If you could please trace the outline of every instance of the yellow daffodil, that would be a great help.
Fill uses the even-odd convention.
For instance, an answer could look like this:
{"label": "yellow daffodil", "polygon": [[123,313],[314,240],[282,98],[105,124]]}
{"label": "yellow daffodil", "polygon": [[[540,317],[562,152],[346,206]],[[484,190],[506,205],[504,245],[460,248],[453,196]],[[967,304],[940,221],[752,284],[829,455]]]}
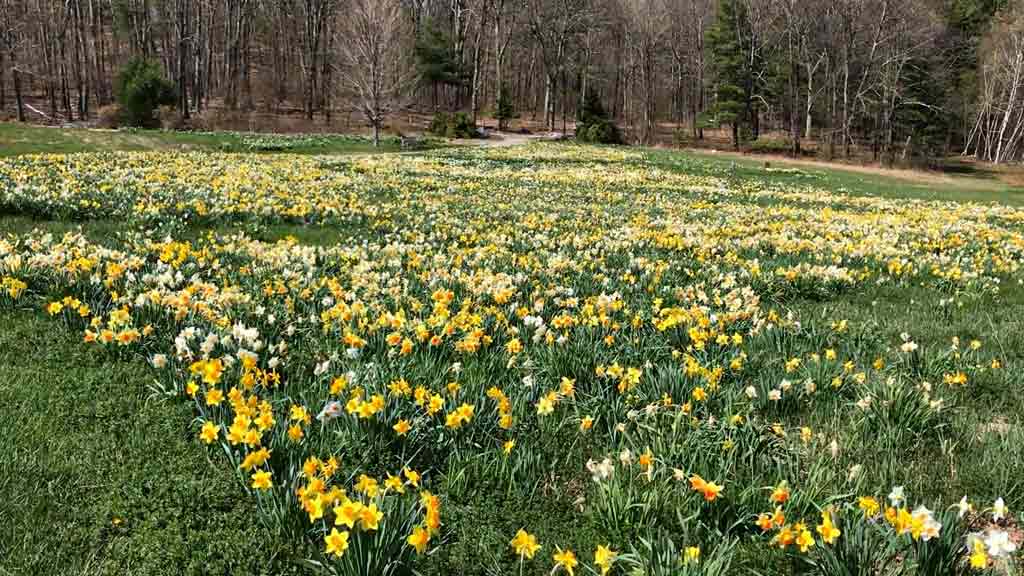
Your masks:
{"label": "yellow daffodil", "polygon": [[532,559],[535,554],[541,547],[537,542],[536,537],[528,533],[524,530],[520,529],[510,543],[516,554],[518,554],[521,558]]}

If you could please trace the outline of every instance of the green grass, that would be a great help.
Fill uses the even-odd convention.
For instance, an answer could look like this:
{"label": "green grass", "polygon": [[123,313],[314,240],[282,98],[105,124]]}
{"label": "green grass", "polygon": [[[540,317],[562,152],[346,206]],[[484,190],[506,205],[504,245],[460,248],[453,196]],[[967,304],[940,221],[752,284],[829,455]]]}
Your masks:
{"label": "green grass", "polygon": [[7,311],[0,314],[0,408],[0,438],[4,438],[0,463],[0,574],[265,574],[289,570],[287,555],[264,532],[245,493],[230,470],[221,463],[211,464],[204,449],[195,442],[187,406],[150,397],[146,364],[137,358],[115,359],[96,354],[58,323],[42,318],[37,310]]}
{"label": "green grass", "polygon": [[[248,151],[248,144],[253,136],[234,132],[176,132],[156,130],[108,130],[77,128],[71,129],[53,128],[13,123],[0,123],[0,157],[42,153],[70,153],[103,150],[129,151],[168,150],[201,150],[239,152]],[[383,140],[380,148],[375,149],[369,140],[342,135],[324,135],[318,143],[290,148],[287,152],[303,154],[343,154],[377,152],[394,152],[400,149],[396,140],[392,138]]]}
{"label": "green grass", "polygon": [[[937,309],[935,290],[915,287],[872,287],[841,294],[824,302],[803,298],[788,303],[787,308],[806,320],[810,332],[827,332],[831,319],[845,319],[858,328],[853,342],[862,347],[861,356],[884,356],[884,343],[900,342],[902,333],[911,329],[913,338],[929,356],[948,349],[953,338],[958,337],[964,347],[970,339],[977,338],[1009,368],[982,373],[967,389],[946,396],[948,427],[942,429],[933,442],[913,443],[882,451],[874,440],[866,445],[846,447],[859,455],[856,461],[875,463],[865,474],[884,486],[902,482],[914,494],[944,502],[955,502],[965,494],[998,493],[1009,501],[1024,502],[1024,446],[1020,445],[1024,431],[1019,415],[1024,413],[1024,400],[1018,375],[1012,369],[1024,362],[1024,286],[1006,284],[998,296],[967,296],[958,299],[959,304]],[[824,409],[809,414],[814,429],[834,429],[833,414]],[[979,466],[975,460],[980,457],[997,460],[993,466]],[[939,379],[922,376],[939,389]],[[884,475],[898,469],[898,475],[891,480]],[[839,349],[847,353],[852,344],[848,341]],[[809,342],[801,342],[801,347],[815,349]],[[937,476],[943,476],[944,482],[934,482]]]}
{"label": "green grass", "polygon": [[741,181],[753,180],[787,186],[808,186],[860,196],[872,196],[898,199],[905,198],[947,201],[994,202],[1010,205],[1024,205],[1024,188],[1011,186],[985,171],[973,171],[968,173],[925,174],[918,181],[910,177],[898,177],[880,173],[876,174],[847,169],[841,165],[825,168],[818,165],[793,165],[777,162],[766,168],[763,159],[726,154],[692,151],[683,152],[659,150],[651,150],[650,159],[658,165],[666,168],[693,173],[704,172],[721,176],[726,175]]}

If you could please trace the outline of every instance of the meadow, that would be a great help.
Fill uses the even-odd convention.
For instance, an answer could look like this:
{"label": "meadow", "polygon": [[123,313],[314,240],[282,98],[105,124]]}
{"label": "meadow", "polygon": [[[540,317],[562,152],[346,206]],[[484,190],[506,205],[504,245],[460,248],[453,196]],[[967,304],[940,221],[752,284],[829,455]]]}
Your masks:
{"label": "meadow", "polygon": [[0,431],[8,443],[0,462],[0,573],[321,574],[940,575],[1016,573],[1024,490],[1024,378],[1024,213],[1012,193],[988,188],[923,188],[823,171],[770,168],[675,152],[548,143],[504,148],[441,149],[408,154],[325,155],[173,150],[14,155],[0,160],[0,401]]}

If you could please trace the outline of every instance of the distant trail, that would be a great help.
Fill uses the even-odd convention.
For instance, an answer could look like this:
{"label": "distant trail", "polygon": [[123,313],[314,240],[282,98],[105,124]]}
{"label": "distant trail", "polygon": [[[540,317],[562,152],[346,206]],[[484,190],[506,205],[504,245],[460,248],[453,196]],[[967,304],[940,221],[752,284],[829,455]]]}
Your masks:
{"label": "distant trail", "polygon": [[511,147],[541,141],[554,141],[560,139],[561,133],[555,133],[525,134],[510,132],[503,132],[491,131],[488,138],[468,139],[461,139],[453,140],[454,144],[490,148],[500,148]]}
{"label": "distant trail", "polygon": [[[525,144],[535,141],[542,141],[554,139],[549,135],[525,134],[506,132],[497,132],[491,131],[488,138],[466,139],[453,139],[448,142],[458,146],[489,148],[503,148],[516,146]],[[406,155],[416,155],[421,151],[413,150],[399,152],[397,154]]]}
{"label": "distant trail", "polygon": [[513,133],[505,133],[493,132],[489,138],[481,140],[475,140],[472,142],[479,142],[480,146],[491,148],[499,148],[515,146],[545,139],[544,137],[537,135],[528,135]]}

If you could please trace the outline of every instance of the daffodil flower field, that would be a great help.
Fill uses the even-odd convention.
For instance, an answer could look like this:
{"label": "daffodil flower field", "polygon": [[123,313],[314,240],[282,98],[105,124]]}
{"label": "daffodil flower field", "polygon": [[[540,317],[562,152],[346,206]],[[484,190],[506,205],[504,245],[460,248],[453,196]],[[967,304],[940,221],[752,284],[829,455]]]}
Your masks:
{"label": "daffodil flower field", "polygon": [[[1024,210],[999,203],[944,202],[827,190],[809,182],[782,186],[636,149],[533,144],[519,147],[343,157],[171,152],[17,156],[0,160],[0,214],[82,224],[82,232],[0,231],[0,311],[31,308],[100,357],[145,363],[153,396],[190,407],[195,420],[180,423],[217,465],[233,470],[266,537],[295,543],[305,572],[352,575],[463,574],[824,575],[1015,574],[1024,497],[1024,335]],[[96,221],[118,222],[118,234],[96,238],[85,231]],[[268,226],[290,231],[279,239],[265,237]],[[329,240],[304,237],[309,230],[330,232]]]}

